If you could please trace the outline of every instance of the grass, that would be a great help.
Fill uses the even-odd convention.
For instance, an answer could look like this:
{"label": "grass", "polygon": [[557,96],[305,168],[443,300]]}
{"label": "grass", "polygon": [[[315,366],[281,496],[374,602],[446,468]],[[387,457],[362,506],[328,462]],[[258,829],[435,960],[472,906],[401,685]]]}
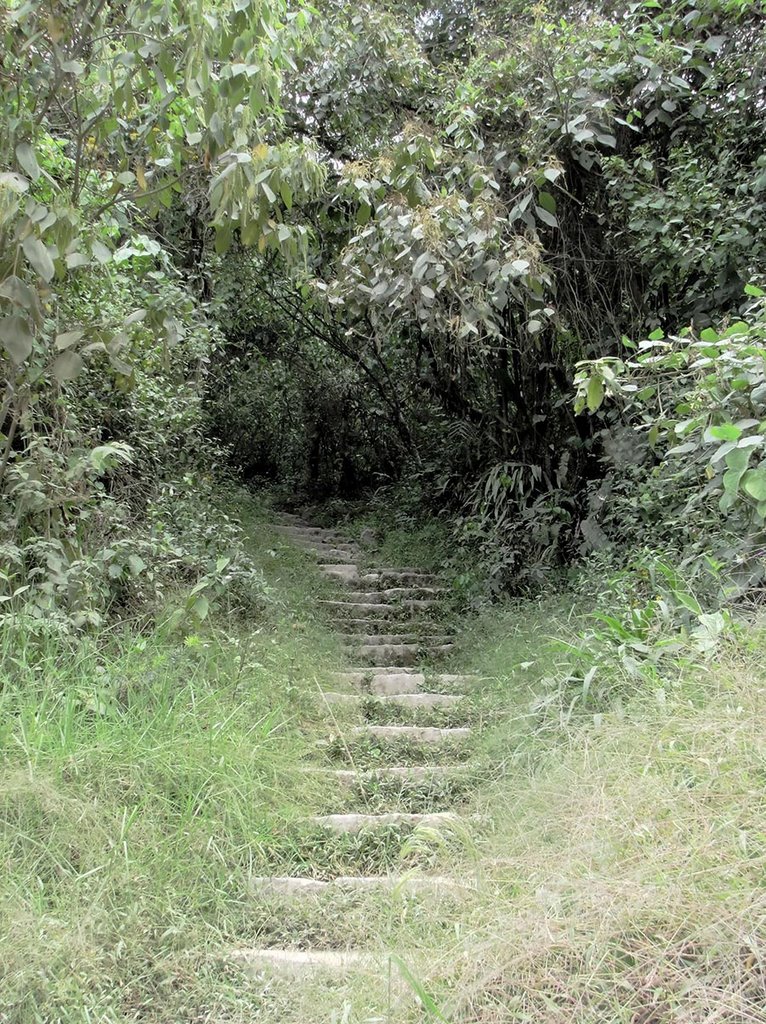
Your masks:
{"label": "grass", "polygon": [[4,759],[0,797],[2,886],[0,890],[0,1021],[193,1020],[218,982],[208,960],[242,935],[248,922],[247,878],[266,869],[269,849],[321,794],[318,778],[302,770],[326,727],[312,695],[342,658],[336,641],[316,620],[311,610],[324,585],[307,561],[256,524],[253,548],[275,594],[263,620],[235,630],[172,635],[127,629],[91,639],[27,642],[22,631],[6,631],[1,652],[0,747]]}
{"label": "grass", "polygon": [[[373,714],[373,700],[354,707],[324,705],[320,694],[344,659],[315,602],[332,591],[306,558],[269,531],[263,511],[251,513],[251,547],[269,586],[270,600],[258,621],[170,635],[137,625],[90,638],[34,640],[12,629],[2,637],[0,711],[0,1021],[4,1024],[379,1024],[527,1024],[762,1024],[766,1019],[766,676],[763,629],[754,625],[724,646],[714,660],[648,685],[622,678],[619,703],[573,707],[565,686],[567,649],[560,643],[579,626],[565,598],[505,606],[457,621],[457,649],[443,668],[480,675],[465,712],[478,734],[470,743],[422,750],[372,741],[318,743]],[[463,894],[327,893],[299,900],[257,890],[253,875],[298,874],[319,878],[391,871],[446,873],[470,883]],[[381,968],[311,981],[269,981],[231,960],[231,949],[270,943],[295,947],[366,948]],[[309,814],[344,810],[441,810],[457,806],[472,817],[468,824],[442,830],[418,827],[336,836],[305,821]],[[407,783],[368,779],[359,790],[339,789],[330,773],[305,768],[349,767],[349,761],[364,768],[424,759],[439,764],[466,758],[453,777]],[[422,722],[422,716],[389,711],[397,720]]]}

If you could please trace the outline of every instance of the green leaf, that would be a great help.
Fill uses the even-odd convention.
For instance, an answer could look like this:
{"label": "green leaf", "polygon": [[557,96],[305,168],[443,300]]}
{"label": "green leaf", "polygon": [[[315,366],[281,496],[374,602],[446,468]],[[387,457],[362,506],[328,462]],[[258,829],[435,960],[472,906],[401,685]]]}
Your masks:
{"label": "green leaf", "polygon": [[138,576],[146,567],[146,563],[138,555],[133,553],[128,556],[127,563],[133,576]]}
{"label": "green leaf", "polygon": [[0,297],[8,299],[15,305],[20,306],[29,311],[34,310],[37,304],[37,299],[36,292],[28,285],[18,277],[11,275],[0,283]]}
{"label": "green leaf", "polygon": [[104,265],[108,263],[112,257],[112,252],[101,240],[94,240],[91,245],[91,252],[99,264]]}
{"label": "green leaf", "polygon": [[745,294],[756,297],[762,297],[766,294],[763,290],[756,286],[752,284],[747,284],[744,288]]}
{"label": "green leaf", "polygon": [[704,329],[700,333],[700,340],[707,342],[718,342],[721,338],[713,328],[709,327]]}
{"label": "green leaf", "polygon": [[33,182],[36,182],[39,178],[41,173],[34,150],[28,142],[23,142],[16,146],[15,154],[19,164]]}
{"label": "green leaf", "polygon": [[17,194],[21,195],[29,190],[30,184],[26,178],[14,172],[0,172],[0,189],[9,189]]}
{"label": "green leaf", "polygon": [[29,235],[22,241],[22,249],[27,259],[37,273],[45,282],[50,282],[55,274],[55,269],[53,261],[47,248],[39,238]]}
{"label": "green leaf", "polygon": [[743,322],[738,321],[728,327],[724,332],[722,336],[724,338],[728,338],[735,335],[744,334],[749,332],[749,325]]}
{"label": "green leaf", "polygon": [[747,469],[750,457],[750,449],[742,449],[736,448],[726,454],[725,460],[728,468],[724,474],[722,480],[724,492],[719,501],[719,506],[722,511],[727,511],[733,507],[738,498],[740,482]]}
{"label": "green leaf", "polygon": [[291,210],[293,203],[293,197],[292,190],[288,182],[284,181],[280,183],[280,195],[287,210]]}
{"label": "green leaf", "polygon": [[657,328],[648,335],[648,339],[653,341],[658,340],[664,340],[665,337],[664,332],[661,328]]}
{"label": "green leaf", "polygon": [[80,340],[84,336],[84,332],[82,329],[65,332],[56,336],[55,343],[56,348],[60,351],[63,351]]}
{"label": "green leaf", "polygon": [[15,315],[0,318],[0,342],[11,360],[16,365],[20,365],[28,358],[32,351],[34,341],[28,320],[24,316]]}
{"label": "green leaf", "polygon": [[66,254],[65,263],[68,269],[76,269],[83,266],[87,266],[90,262],[90,259],[84,254],[77,252]]}
{"label": "green leaf", "polygon": [[593,413],[598,410],[602,403],[604,398],[604,387],[603,382],[600,376],[595,375],[590,378],[587,389],[587,405],[590,412]]}
{"label": "green leaf", "polygon": [[205,595],[200,595],[194,602],[192,608],[193,613],[200,621],[204,621],[207,617],[209,612],[209,601]]}
{"label": "green leaf", "polygon": [[741,485],[743,490],[752,498],[758,502],[762,502],[766,501],[766,468],[762,466],[754,469],[749,470],[743,475]]}
{"label": "green leaf", "polygon": [[53,375],[61,383],[74,379],[80,372],[84,365],[82,357],[74,350],[68,349],[58,356],[54,362],[52,368]]}
{"label": "green leaf", "polygon": [[558,221],[556,217],[542,206],[536,205],[535,208],[535,213],[538,219],[549,226],[554,228],[558,228]]}
{"label": "green leaf", "polygon": [[554,215],[556,211],[556,201],[553,195],[547,192],[543,191],[538,193],[538,200],[540,207]]}
{"label": "green leaf", "polygon": [[702,438],[707,442],[715,440],[722,441],[736,441],[742,436],[742,429],[731,423],[726,423],[707,428]]}

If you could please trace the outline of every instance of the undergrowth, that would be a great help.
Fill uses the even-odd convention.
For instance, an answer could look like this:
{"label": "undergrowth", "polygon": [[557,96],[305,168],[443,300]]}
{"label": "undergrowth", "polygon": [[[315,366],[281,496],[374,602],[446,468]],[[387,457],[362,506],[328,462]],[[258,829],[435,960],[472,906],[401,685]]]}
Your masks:
{"label": "undergrowth", "polygon": [[[248,622],[212,610],[207,622],[135,622],[91,635],[34,634],[6,625],[0,651],[0,747],[4,764],[0,792],[0,1020],[5,1024],[213,1024],[279,1020],[281,1024],[409,1024],[430,1019],[455,1024],[669,1024],[762,1022],[766,1003],[766,900],[763,893],[766,823],[763,795],[766,705],[763,625],[729,616],[701,642],[694,587],[642,555],[635,573],[605,580],[599,568],[554,598],[520,601],[453,618],[457,643],[444,671],[470,673],[471,742],[425,749],[336,738],[363,719],[369,704],[332,706],[320,699],[343,655],[317,608],[317,600],[333,592],[305,556],[269,529],[265,507],[247,508],[248,554],[264,581],[265,602]],[[297,948],[367,949],[383,970],[291,983],[249,973],[229,957],[232,950],[269,943]],[[318,878],[391,872],[447,874],[461,882],[460,896],[373,892],[307,897],[302,903],[258,889],[254,877],[282,873]],[[347,810],[460,810],[466,820],[441,828],[410,826],[335,835],[307,820],[310,814]],[[360,789],[339,791],[332,769],[400,764],[402,758],[438,765],[468,759],[449,776],[394,784],[368,776]]]}

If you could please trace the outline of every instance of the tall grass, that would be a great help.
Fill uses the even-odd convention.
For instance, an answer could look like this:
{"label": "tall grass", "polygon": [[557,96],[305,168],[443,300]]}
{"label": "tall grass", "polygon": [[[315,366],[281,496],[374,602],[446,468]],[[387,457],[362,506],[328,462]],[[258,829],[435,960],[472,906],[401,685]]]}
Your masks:
{"label": "tall grass", "polygon": [[[627,676],[610,690],[620,701],[571,710],[566,643],[579,618],[565,598],[496,608],[463,620],[451,669],[477,672],[468,712],[481,732],[455,794],[471,817],[460,835],[438,834],[427,828],[329,839],[304,821],[313,811],[337,809],[349,796],[333,793],[326,771],[333,748],[315,743],[344,728],[316,696],[342,658],[337,642],[322,622],[315,603],[328,587],[303,556],[272,534],[257,509],[251,523],[252,547],[270,586],[271,600],[259,621],[171,633],[139,623],[76,639],[8,629],[0,639],[0,1021],[4,1024],[325,1024],[410,1024],[429,1019],[458,1024],[762,1024],[766,1019],[766,801],[763,796],[766,743],[766,674],[763,629],[742,630],[709,662],[664,675],[657,686]],[[331,894],[295,903],[256,889],[252,876],[294,872],[314,876],[413,869],[449,874],[466,884],[457,895]],[[228,954],[235,948],[267,944],[369,949],[373,965],[343,978],[275,981],[247,974]],[[415,793],[418,808],[443,807],[443,793]],[[381,792],[374,807],[397,798]]]}
{"label": "tall grass", "polygon": [[276,590],[267,613],[258,623],[220,624],[203,632],[174,634],[126,626],[94,637],[29,636],[22,622],[0,637],[0,749],[3,758],[0,791],[0,1019],[11,1024],[41,1021],[193,1020],[215,991],[226,1006],[225,972],[214,985],[207,976],[216,969],[210,957],[249,934],[248,877],[266,871],[268,852],[275,844],[289,842],[289,825],[319,799],[317,777],[302,770],[323,730],[313,696],[319,680],[339,663],[338,645],[308,609],[323,585],[304,560],[258,526],[254,546]]}

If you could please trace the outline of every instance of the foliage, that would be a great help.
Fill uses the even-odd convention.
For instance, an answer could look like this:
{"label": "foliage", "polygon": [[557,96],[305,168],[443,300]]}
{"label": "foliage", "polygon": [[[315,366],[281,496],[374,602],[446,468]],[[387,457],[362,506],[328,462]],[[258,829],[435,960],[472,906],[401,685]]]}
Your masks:
{"label": "foliage", "polygon": [[[625,540],[632,521],[639,542],[686,548],[687,507],[665,499],[672,479],[651,473],[655,442],[630,441],[633,410],[624,404],[603,422],[570,401],[582,361],[633,360],[623,338],[700,332],[742,317],[742,286],[763,276],[764,135],[757,75],[764,53],[762,12],[756,3],[694,0],[600,8],[490,4],[478,18],[467,4],[325,2],[311,9],[255,0],[231,3],[130,0],[117,18],[111,5],[30,1],[2,7],[3,56],[0,293],[6,378],[0,475],[13,542],[60,540],[63,496],[91,517],[90,501],[115,510],[88,520],[143,519],[157,480],[206,475],[227,460],[250,481],[269,478],[309,496],[348,496],[405,482],[426,514],[444,510],[456,521],[456,537],[479,557],[494,592],[542,584],[582,554]],[[756,546],[758,465],[747,461],[725,530]],[[708,499],[735,480],[716,469],[703,490],[708,505],[692,542],[702,551],[718,523]],[[115,443],[130,445],[130,457],[100,474],[88,453]],[[31,498],[42,470],[55,480],[56,497]],[[77,552],[103,550],[105,545],[80,524]],[[42,548],[13,583],[16,590],[41,563]],[[691,499],[693,471],[672,480]],[[727,535],[715,549],[720,557],[740,549]]]}
{"label": "foliage", "polygon": [[[210,554],[196,550],[194,536],[169,546],[155,533],[157,503],[174,487],[179,521],[185,518],[179,491],[224,466],[224,452],[207,438],[201,396],[220,334],[170,256],[174,245],[158,233],[160,215],[182,200],[216,226],[217,246],[227,245],[236,226],[241,237],[295,252],[307,229],[284,224],[293,198],[322,183],[305,146],[267,147],[261,138],[278,115],[280,75],[286,64],[282,44],[306,26],[300,10],[288,16],[278,0],[271,4],[239,0],[235,5],[132,0],[116,7],[103,1],[5,3],[0,10],[0,368],[6,381],[0,409],[0,539],[5,557],[2,596],[6,613],[15,612],[22,598],[36,616],[59,616],[63,625],[100,623],[104,610],[155,598],[169,586],[169,565],[206,573]],[[236,551],[236,538],[216,519],[222,542],[235,540],[228,555],[244,578],[250,570]],[[187,500],[198,517],[210,488]]]}
{"label": "foliage", "polygon": [[[640,484],[642,515],[655,525],[656,536],[672,537],[677,547],[690,552],[715,551],[752,582],[762,573],[761,550],[766,504],[766,461],[762,455],[766,428],[766,369],[764,339],[766,317],[759,288],[748,286],[749,295],[754,296],[748,322],[737,320],[719,328],[687,329],[667,339],[659,329],[648,339],[630,347],[634,354],[620,358],[607,357],[582,364],[577,378],[578,406],[596,413],[605,408],[608,419],[618,407],[621,420],[632,423],[648,455]],[[627,521],[620,530],[635,528],[635,521]]]}
{"label": "foliage", "polygon": [[[763,59],[762,15],[754,3],[635,3],[626,11],[490,6],[471,26],[460,3],[448,30],[449,10],[413,4],[321,6],[296,47],[295,67],[286,77],[283,121],[273,137],[311,145],[326,174],[326,192],[293,205],[310,226],[304,262],[291,264],[278,254],[245,260],[227,257],[214,272],[223,296],[235,290],[248,298],[230,350],[239,361],[234,406],[252,411],[238,419],[237,445],[247,450],[249,428],[261,473],[286,473],[278,437],[286,433],[293,478],[316,494],[359,492],[373,482],[408,480],[428,513],[448,507],[466,543],[483,552],[497,590],[542,581],[577,556],[603,544],[598,512],[606,489],[642,505],[641,485],[624,456],[612,467],[609,452],[628,447],[626,425],[613,420],[609,437],[570,399],[579,361],[625,355],[623,340],[661,329],[672,335],[692,321],[697,331],[739,312],[743,283],[763,274],[761,238],[764,139],[757,84],[749,71]],[[313,438],[336,435],[341,407],[341,444],[354,468],[342,473],[332,458],[311,467]],[[226,401],[212,388],[208,393],[217,429],[228,439]],[[316,425],[303,432],[287,425],[308,418]],[[318,391],[336,399],[321,404]]]}

